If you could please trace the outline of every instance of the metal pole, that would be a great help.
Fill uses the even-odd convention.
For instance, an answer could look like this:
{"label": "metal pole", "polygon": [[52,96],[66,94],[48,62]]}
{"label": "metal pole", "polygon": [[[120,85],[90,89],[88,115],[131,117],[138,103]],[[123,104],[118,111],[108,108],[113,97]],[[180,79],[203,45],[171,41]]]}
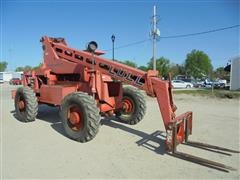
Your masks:
{"label": "metal pole", "polygon": [[154,6],[153,13],[153,70],[156,70],[156,38],[157,34],[155,33],[157,33],[156,24],[157,23],[156,20],[156,6]]}
{"label": "metal pole", "polygon": [[114,44],[115,40],[115,36],[114,33],[111,37],[112,43],[112,59],[114,62]]}
{"label": "metal pole", "polygon": [[113,52],[112,50],[113,54],[113,62],[114,60],[114,40],[113,43]]}

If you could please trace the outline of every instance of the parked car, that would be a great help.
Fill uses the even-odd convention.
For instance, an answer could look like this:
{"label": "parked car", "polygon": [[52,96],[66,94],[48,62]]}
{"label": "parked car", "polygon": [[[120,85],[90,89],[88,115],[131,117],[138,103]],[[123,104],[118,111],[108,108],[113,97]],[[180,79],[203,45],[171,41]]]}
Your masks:
{"label": "parked car", "polygon": [[189,79],[182,79],[182,81],[187,82],[193,84],[193,87],[200,88],[198,87],[203,87],[204,83],[204,81],[202,81],[196,80],[192,78],[187,78]]}
{"label": "parked car", "polygon": [[188,82],[185,82],[181,80],[172,80],[172,84],[173,88],[192,88],[193,86],[193,84]]}
{"label": "parked car", "polygon": [[195,80],[190,78],[188,79],[187,79],[183,78],[185,79],[180,79],[178,80],[182,80],[182,81],[194,84]]}
{"label": "parked car", "polygon": [[0,83],[4,83],[3,79],[0,79]]}
{"label": "parked car", "polygon": [[219,79],[215,80],[213,83],[213,87],[216,88],[225,88],[225,87],[227,84],[227,80]]}
{"label": "parked car", "polygon": [[203,87],[204,87],[204,81],[198,80],[196,80],[195,84],[194,82],[194,87],[198,88]]}
{"label": "parked car", "polygon": [[213,84],[213,82],[211,80],[207,79],[205,79],[204,82],[204,87],[209,88],[211,88]]}
{"label": "parked car", "polygon": [[9,83],[9,84],[16,85],[21,85],[22,83],[21,79],[19,78],[12,78]]}

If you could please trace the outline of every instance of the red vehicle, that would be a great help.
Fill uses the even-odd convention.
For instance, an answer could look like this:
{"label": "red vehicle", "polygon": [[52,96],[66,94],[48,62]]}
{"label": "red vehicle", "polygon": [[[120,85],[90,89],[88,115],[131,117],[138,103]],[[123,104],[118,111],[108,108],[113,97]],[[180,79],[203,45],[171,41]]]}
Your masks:
{"label": "red vehicle", "polygon": [[22,83],[21,79],[19,78],[12,78],[9,83],[13,85],[21,85]]}
{"label": "red vehicle", "polygon": [[[231,169],[230,167],[214,162],[183,153],[177,152],[177,145],[183,143],[199,147],[212,148],[217,147],[201,143],[191,142],[187,139],[192,132],[192,112],[189,111],[177,116],[176,113],[177,108],[173,100],[171,80],[165,81],[158,77],[158,71],[150,70],[147,72],[101,57],[103,52],[97,50],[97,43],[93,41],[88,44],[87,50],[83,51],[68,47],[66,41],[62,38],[51,38],[46,36],[41,38],[43,51],[44,61],[41,67],[34,71],[25,72],[23,76],[23,86],[12,92],[15,104],[16,117],[20,120],[26,122],[34,121],[38,112],[38,104],[43,104],[60,107],[60,116],[64,130],[67,136],[72,139],[81,142],[86,142],[92,140],[96,135],[100,126],[101,116],[110,117],[115,117],[121,121],[133,125],[139,123],[144,117],[146,110],[146,106],[144,96],[139,89],[144,90],[146,94],[157,99],[163,122],[166,132],[166,150],[172,153],[174,156],[196,162],[196,160],[201,164],[208,164],[226,169]],[[127,84],[132,86],[123,86],[123,83]],[[222,148],[220,150],[227,150]]]}

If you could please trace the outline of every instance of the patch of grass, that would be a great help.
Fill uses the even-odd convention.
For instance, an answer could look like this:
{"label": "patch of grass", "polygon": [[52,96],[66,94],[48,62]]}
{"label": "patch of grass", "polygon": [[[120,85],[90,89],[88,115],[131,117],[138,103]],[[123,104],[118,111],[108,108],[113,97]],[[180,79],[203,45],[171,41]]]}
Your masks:
{"label": "patch of grass", "polygon": [[232,91],[226,90],[214,89],[213,91],[210,89],[198,89],[196,90],[174,90],[173,94],[184,94],[196,96],[202,96],[211,97],[224,98],[235,99],[239,99],[240,97],[240,91]]}

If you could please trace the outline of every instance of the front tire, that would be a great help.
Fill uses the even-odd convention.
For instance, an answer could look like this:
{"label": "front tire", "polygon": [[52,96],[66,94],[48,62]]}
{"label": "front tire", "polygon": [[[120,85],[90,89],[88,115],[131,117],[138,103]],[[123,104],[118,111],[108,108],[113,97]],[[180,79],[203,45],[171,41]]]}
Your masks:
{"label": "front tire", "polygon": [[15,99],[15,104],[16,118],[24,122],[29,122],[34,121],[37,115],[38,109],[38,102],[36,96],[34,92],[30,87],[26,86],[27,87],[19,87],[16,92]]}
{"label": "front tire", "polygon": [[136,124],[142,120],[146,112],[146,103],[144,97],[144,96],[137,88],[130,86],[127,86],[123,87],[123,97],[122,101],[123,105],[123,109],[122,110],[117,112],[116,115],[120,120],[121,121],[127,123],[131,125],[135,125]]}
{"label": "front tire", "polygon": [[92,97],[85,93],[79,92],[75,93],[72,93],[66,96],[62,102],[60,115],[63,125],[65,131],[68,137],[74,140],[81,142],[86,142],[91,140],[95,137],[98,132],[99,127],[100,123],[100,117],[99,110],[96,104],[94,99]]}

